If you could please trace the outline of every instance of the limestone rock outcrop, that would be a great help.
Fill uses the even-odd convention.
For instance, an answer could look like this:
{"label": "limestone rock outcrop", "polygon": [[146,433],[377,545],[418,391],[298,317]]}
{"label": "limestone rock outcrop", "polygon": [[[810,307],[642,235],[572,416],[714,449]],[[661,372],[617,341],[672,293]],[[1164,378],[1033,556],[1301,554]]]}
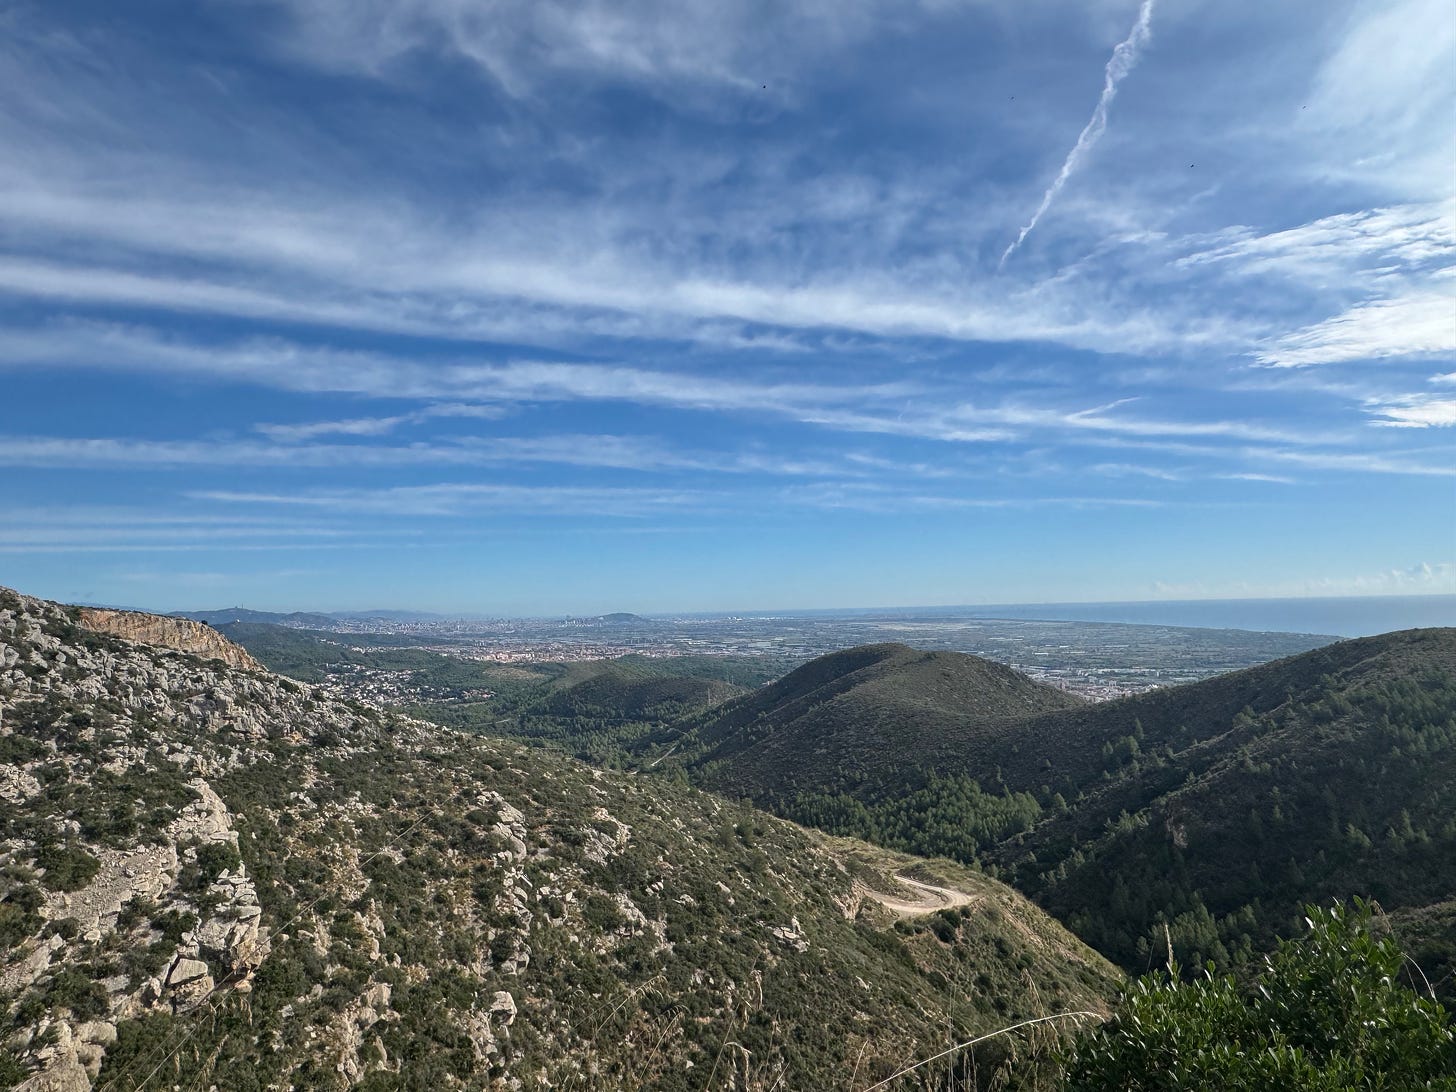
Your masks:
{"label": "limestone rock outcrop", "polygon": [[208,659],[217,659],[236,669],[261,672],[266,669],[244,649],[230,641],[206,624],[188,619],[170,617],[141,612],[79,607],[79,624],[85,628],[135,642],[159,646],[189,653]]}

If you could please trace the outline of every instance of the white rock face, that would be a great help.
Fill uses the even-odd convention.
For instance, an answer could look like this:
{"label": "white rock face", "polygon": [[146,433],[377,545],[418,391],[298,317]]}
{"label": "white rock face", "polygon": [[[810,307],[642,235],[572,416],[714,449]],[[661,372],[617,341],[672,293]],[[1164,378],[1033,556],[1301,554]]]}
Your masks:
{"label": "white rock face", "polygon": [[166,983],[170,986],[178,986],[195,980],[209,974],[208,965],[203,961],[185,958],[179,958],[174,963],[167,976]]}
{"label": "white rock face", "polygon": [[[161,747],[168,761],[188,773],[187,794],[160,830],[156,811],[140,799],[122,801],[139,819],[131,844],[96,840],[109,816],[57,819],[50,836],[97,863],[94,874],[76,891],[39,889],[38,932],[0,955],[0,990],[11,994],[44,987],[46,976],[68,963],[76,946],[103,943],[118,951],[155,946],[162,936],[152,922],[161,912],[196,916],[197,925],[181,937],[157,974],[136,981],[122,973],[98,982],[108,1008],[105,1019],[80,1021],[49,1017],[47,1043],[22,1057],[32,1071],[20,1088],[58,1092],[88,1089],[115,1034],[115,1021],[161,1011],[190,1009],[219,988],[213,969],[222,972],[221,988],[249,992],[253,973],[270,952],[270,932],[252,879],[241,865],[225,871],[206,890],[183,892],[177,885],[200,845],[240,843],[232,815],[208,777],[260,760],[259,741],[325,731],[347,738],[361,722],[358,711],[267,673],[248,654],[203,625],[131,612],[73,611],[1,589],[7,605],[0,608],[0,736],[14,733],[37,702],[54,703],[57,709],[93,709],[62,728],[81,740],[88,765],[71,753],[65,773],[78,784],[103,772],[112,779],[151,778]],[[37,773],[49,765],[53,779],[58,748],[48,743],[34,761],[0,764],[0,800],[24,807],[41,795],[45,782]],[[36,855],[34,845],[0,842],[0,861],[26,862]],[[79,620],[84,627],[123,638],[62,638]],[[193,745],[200,730],[210,743],[205,758]],[[228,670],[201,664],[194,657],[223,660]],[[35,1028],[14,1043],[42,1042]]]}
{"label": "white rock face", "polygon": [[246,650],[230,641],[208,626],[196,621],[133,611],[123,611],[92,608],[79,608],[80,624],[86,628],[135,642],[159,646],[189,653],[208,659],[217,659],[236,669],[261,672],[265,670]]}
{"label": "white rock face", "polygon": [[495,994],[489,1010],[492,1021],[506,1027],[513,1023],[517,1014],[517,1008],[512,994],[507,991],[500,991]]}

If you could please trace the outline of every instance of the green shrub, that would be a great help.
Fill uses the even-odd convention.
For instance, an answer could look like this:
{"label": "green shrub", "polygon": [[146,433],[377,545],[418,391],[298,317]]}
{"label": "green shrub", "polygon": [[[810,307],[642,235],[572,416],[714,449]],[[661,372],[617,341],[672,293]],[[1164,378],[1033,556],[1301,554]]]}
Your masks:
{"label": "green shrub", "polygon": [[14,889],[0,905],[0,948],[7,951],[16,947],[42,927],[42,919],[38,912],[45,899],[35,887],[27,885]]}
{"label": "green shrub", "polygon": [[1372,935],[1370,905],[1357,900],[1353,910],[1308,908],[1306,935],[1282,943],[1250,984],[1209,972],[1193,982],[1181,981],[1176,973],[1143,977],[1130,986],[1113,1021],[1080,1039],[1068,1073],[1071,1092],[1108,1089],[1157,1090],[1216,1088],[1230,1092],[1325,1092],[1329,1090],[1456,1089],[1456,1028],[1441,1005],[1414,992],[1399,982],[1406,961],[1394,939]]}
{"label": "green shrub", "polygon": [[241,857],[236,847],[226,842],[208,842],[197,847],[195,863],[186,867],[179,878],[179,885],[184,890],[191,892],[203,891],[212,885],[224,871],[235,872],[241,867]]}
{"label": "green shrub", "polygon": [[85,969],[77,970],[68,968],[56,974],[46,989],[45,998],[46,1004],[53,1009],[69,1009],[75,1017],[85,1020],[104,1015],[108,1010],[108,998],[104,989]]}
{"label": "green shrub", "polygon": [[74,842],[48,842],[40,847],[35,861],[38,866],[46,870],[41,882],[50,890],[69,892],[82,888],[93,878],[99,869],[99,861],[82,847]]}

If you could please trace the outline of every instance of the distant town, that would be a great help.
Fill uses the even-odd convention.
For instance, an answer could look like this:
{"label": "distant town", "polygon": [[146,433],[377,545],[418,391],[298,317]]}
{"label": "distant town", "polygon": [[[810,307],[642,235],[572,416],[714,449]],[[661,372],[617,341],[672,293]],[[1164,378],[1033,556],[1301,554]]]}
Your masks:
{"label": "distant town", "polygon": [[[622,656],[667,657],[703,655],[770,658],[785,669],[827,652],[860,644],[899,642],[923,649],[967,652],[1005,664],[1040,680],[1093,700],[1106,700],[1208,677],[1302,652],[1336,640],[1334,636],[1080,621],[1042,621],[972,617],[942,611],[819,615],[644,617],[629,613],[586,618],[470,620],[423,617],[287,615],[216,611],[209,615],[221,622],[254,619],[311,631],[357,653],[410,647],[471,661],[523,665],[614,659]],[[328,667],[328,686],[341,695],[384,705],[443,699],[420,685],[414,672],[378,670],[342,661]]]}

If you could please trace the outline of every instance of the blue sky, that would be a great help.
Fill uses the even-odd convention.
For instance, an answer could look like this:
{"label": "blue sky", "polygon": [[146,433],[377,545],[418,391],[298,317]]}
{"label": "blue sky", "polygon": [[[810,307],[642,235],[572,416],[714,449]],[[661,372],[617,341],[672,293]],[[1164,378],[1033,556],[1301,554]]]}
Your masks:
{"label": "blue sky", "polygon": [[1456,25],[1445,2],[807,0],[803,2],[480,0],[11,0],[0,16],[0,583],[59,598],[152,606],[393,607],[507,613],[1456,592]]}

